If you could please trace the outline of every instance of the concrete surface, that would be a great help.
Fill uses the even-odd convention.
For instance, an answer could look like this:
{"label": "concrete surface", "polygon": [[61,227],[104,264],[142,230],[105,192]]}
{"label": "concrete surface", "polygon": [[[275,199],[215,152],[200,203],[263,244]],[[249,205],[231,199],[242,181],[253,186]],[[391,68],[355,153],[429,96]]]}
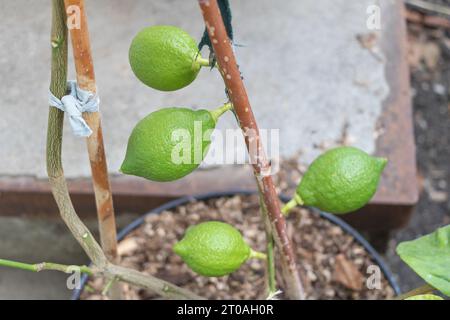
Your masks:
{"label": "concrete surface", "polygon": [[[1,217],[0,222],[0,231],[1,237],[0,248],[1,258],[30,263],[35,263],[47,261],[69,264],[84,264],[87,260],[75,240],[71,237],[66,228],[59,220],[49,221],[49,219],[42,220],[38,219],[28,220],[17,218],[9,218]],[[0,267],[0,299],[64,299],[70,297],[70,291],[65,287],[66,275],[58,272],[43,272],[37,273]]]}
{"label": "concrete surface", "polygon": [[[369,152],[374,150],[374,128],[388,90],[385,79],[382,59],[362,47],[355,35],[371,32],[366,26],[368,6],[379,2],[372,0],[349,1],[345,0],[288,0],[276,5],[270,0],[232,1],[236,43],[244,46],[236,48],[238,59],[260,127],[280,129],[280,151],[283,156],[291,156],[301,149],[304,153],[300,161],[309,162],[319,153],[319,146],[329,146],[341,138],[343,128],[348,125],[348,133],[353,143]],[[86,1],[94,60],[100,95],[107,155],[111,172],[116,173],[123,159],[128,136],[136,122],[150,112],[164,106],[215,107],[224,102],[223,84],[217,72],[202,71],[198,79],[189,87],[173,93],[158,92],[143,85],[132,74],[127,58],[128,48],[133,37],[141,28],[155,24],[171,24],[181,26],[198,40],[203,31],[203,24],[196,1],[168,0],[146,1],[97,0]],[[45,148],[47,111],[47,91],[49,83],[50,45],[49,41],[50,13],[49,3],[43,1],[18,0],[0,2],[0,21],[4,32],[0,33],[0,51],[4,53],[0,58],[0,113],[0,156],[2,160],[0,175],[25,175],[41,177],[45,176],[44,152]],[[67,177],[88,176],[90,172],[84,140],[73,137],[67,124],[63,154]],[[233,115],[228,114],[221,121],[219,128],[236,128]],[[382,10],[389,10],[395,1],[381,0]],[[70,59],[71,74],[74,79],[73,64]]]}
{"label": "concrete surface", "polygon": [[[52,220],[47,218],[43,219],[38,218],[26,220],[19,217],[0,217],[0,258],[29,263],[52,262],[73,265],[87,264],[89,260],[78,244],[72,237],[61,220],[57,219]],[[59,272],[45,271],[38,273],[0,267],[0,299],[69,299],[72,293],[66,285],[67,276]],[[137,216],[133,214],[118,215],[118,225],[121,229]],[[90,230],[96,230],[96,218],[85,221]]]}

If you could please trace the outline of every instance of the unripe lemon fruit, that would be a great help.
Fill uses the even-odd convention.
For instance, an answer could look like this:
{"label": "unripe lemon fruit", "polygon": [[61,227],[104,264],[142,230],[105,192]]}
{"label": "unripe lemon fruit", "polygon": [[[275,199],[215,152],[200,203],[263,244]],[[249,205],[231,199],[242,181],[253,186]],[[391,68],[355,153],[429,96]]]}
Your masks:
{"label": "unripe lemon fruit", "polygon": [[141,120],[134,128],[129,138],[125,158],[120,169],[122,173],[141,177],[155,181],[171,181],[179,179],[194,171],[200,164],[207,152],[210,142],[210,136],[220,115],[231,108],[231,104],[226,104],[222,107],[213,111],[173,107],[161,109],[150,114]]}
{"label": "unripe lemon fruit", "polygon": [[193,271],[201,275],[211,277],[217,277],[226,275],[235,271],[245,262],[252,257],[260,257],[264,255],[253,251],[244,240],[240,232],[232,226],[226,223],[214,221],[204,222],[188,228],[182,240],[174,245],[173,249],[175,253],[179,255]]}
{"label": "unripe lemon fruit", "polygon": [[132,69],[137,78],[145,84],[155,89],[163,91],[173,91],[184,87],[190,84],[196,77],[202,65],[207,65],[208,61],[201,58],[195,41],[190,35],[180,28],[173,26],[153,26],[145,28],[134,37],[129,50],[129,61]]}
{"label": "unripe lemon fruit", "polygon": [[372,197],[375,193],[378,185],[381,174],[387,162],[387,159],[373,157],[362,151],[353,147],[340,147],[330,150],[318,157],[310,166],[306,172],[296,190],[297,195],[305,205],[316,207],[324,211],[337,214],[342,214],[352,212],[364,206]]}

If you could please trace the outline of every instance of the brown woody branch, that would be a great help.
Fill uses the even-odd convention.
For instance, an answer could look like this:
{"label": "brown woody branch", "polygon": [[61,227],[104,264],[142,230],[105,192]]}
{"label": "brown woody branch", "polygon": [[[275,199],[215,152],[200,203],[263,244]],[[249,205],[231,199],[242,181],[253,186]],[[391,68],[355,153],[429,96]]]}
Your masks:
{"label": "brown woody branch", "polygon": [[304,299],[304,292],[297,268],[294,253],[286,231],[286,222],[280,210],[280,205],[270,172],[271,168],[264,151],[260,137],[258,128],[236,60],[232,47],[232,44],[228,37],[218,5],[216,0],[198,0],[204,20],[218,64],[220,72],[225,83],[230,99],[233,104],[236,117],[243,132],[249,155],[257,181],[259,189],[262,190],[264,201],[273,230],[274,239],[281,254],[281,263],[288,296],[292,299]]}

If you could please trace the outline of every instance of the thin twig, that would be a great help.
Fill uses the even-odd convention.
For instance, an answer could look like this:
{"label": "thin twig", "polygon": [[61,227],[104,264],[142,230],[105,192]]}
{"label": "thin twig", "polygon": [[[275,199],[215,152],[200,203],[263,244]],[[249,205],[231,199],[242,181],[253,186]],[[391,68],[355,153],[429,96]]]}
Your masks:
{"label": "thin twig", "polygon": [[266,252],[267,256],[266,265],[266,280],[267,292],[268,296],[273,295],[277,291],[276,287],[275,268],[274,245],[274,240],[271,226],[266,207],[264,203],[263,196],[262,192],[260,190],[259,194],[260,212],[265,225],[266,241]]}
{"label": "thin twig", "polygon": [[45,270],[52,271],[58,271],[66,273],[72,273],[76,267],[80,272],[90,275],[94,275],[94,271],[90,268],[86,266],[65,265],[61,264],[45,262],[35,264],[31,264],[20,262],[4,259],[0,259],[0,266],[8,267],[18,269],[34,272],[40,272]]}
{"label": "thin twig", "polygon": [[[53,194],[62,218],[74,237],[79,243],[100,273],[108,279],[115,278],[149,290],[166,298],[189,299],[201,299],[203,298],[189,291],[157,278],[131,269],[120,267],[110,263],[102,249],[88,229],[79,218],[75,211],[71,201],[64,175],[61,157],[63,125],[64,113],[56,108],[50,106],[49,111],[47,141],[47,171]],[[52,32],[51,36],[52,54],[50,90],[56,98],[60,98],[66,94],[67,74],[67,35],[66,18],[63,0],[52,0]]]}
{"label": "thin twig", "polygon": [[110,293],[109,292],[113,286],[117,281],[118,280],[114,277],[112,278],[110,278],[102,291],[102,295],[106,296]]}
{"label": "thin twig", "polygon": [[10,260],[0,259],[0,266],[9,267],[34,272],[40,272],[45,270],[62,272],[70,274],[77,270],[82,273],[94,276],[105,276],[109,279],[103,292],[108,292],[115,281],[123,281],[149,290],[153,292],[157,293],[166,298],[173,299],[204,299],[185,289],[177,287],[167,282],[148,275],[143,274],[137,271],[122,267],[110,264],[107,265],[104,269],[92,268],[85,266],[75,266],[44,262],[36,264],[29,264]]}
{"label": "thin twig", "polygon": [[288,297],[292,299],[304,299],[304,292],[297,268],[294,253],[286,231],[286,222],[280,210],[280,203],[273,182],[272,178],[269,174],[271,170],[270,164],[264,152],[257,125],[237,64],[231,43],[228,37],[218,5],[216,0],[198,0],[207,30],[218,62],[219,70],[223,78],[239,124],[243,132],[252,165],[259,189],[263,192],[264,200],[272,226],[275,242],[280,252],[282,269],[286,284]]}

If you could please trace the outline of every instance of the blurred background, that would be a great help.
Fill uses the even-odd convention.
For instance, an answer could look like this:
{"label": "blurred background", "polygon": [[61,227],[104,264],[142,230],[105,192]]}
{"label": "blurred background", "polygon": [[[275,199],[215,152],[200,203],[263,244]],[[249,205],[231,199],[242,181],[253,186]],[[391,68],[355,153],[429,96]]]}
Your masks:
{"label": "blurred background", "polygon": [[[290,195],[309,163],[324,150],[340,145],[351,145],[390,159],[379,191],[369,206],[345,219],[360,230],[383,255],[397,277],[403,290],[413,288],[421,282],[394,254],[394,248],[399,241],[412,239],[450,222],[449,182],[450,134],[449,104],[450,76],[450,1],[438,0],[417,1],[383,0],[286,0],[280,5],[268,0],[231,0],[236,54],[259,126],[263,129],[280,129],[280,170],[275,177],[280,192]],[[0,257],[30,262],[53,261],[64,263],[86,263],[86,257],[60,221],[46,179],[45,150],[50,70],[50,1],[17,0],[0,2],[0,50],[4,53],[0,59],[0,159]],[[112,181],[119,226],[123,226],[137,216],[171,199],[187,194],[239,189],[255,190],[250,166],[207,166],[180,181],[162,184],[119,175],[118,169],[123,159],[129,134],[138,120],[160,107],[175,106],[214,108],[226,101],[223,83],[218,73],[204,69],[189,87],[170,93],[159,92],[145,86],[135,78],[128,64],[128,48],[134,35],[144,27],[156,24],[178,25],[199,40],[203,32],[203,21],[196,1],[168,0],[146,1],[86,0],[86,4],[98,89],[100,94],[105,144]],[[90,170],[85,141],[73,136],[66,124],[63,148],[64,166],[76,208],[92,230],[96,227],[95,207],[89,178]],[[25,298],[48,299],[68,298],[71,294],[65,287],[65,276],[54,273],[33,274],[0,268],[0,298]],[[235,119],[229,113],[219,123],[218,129],[236,128]],[[244,148],[241,140],[234,148],[223,150],[227,153],[240,153]],[[69,78],[76,78],[69,49]]]}

